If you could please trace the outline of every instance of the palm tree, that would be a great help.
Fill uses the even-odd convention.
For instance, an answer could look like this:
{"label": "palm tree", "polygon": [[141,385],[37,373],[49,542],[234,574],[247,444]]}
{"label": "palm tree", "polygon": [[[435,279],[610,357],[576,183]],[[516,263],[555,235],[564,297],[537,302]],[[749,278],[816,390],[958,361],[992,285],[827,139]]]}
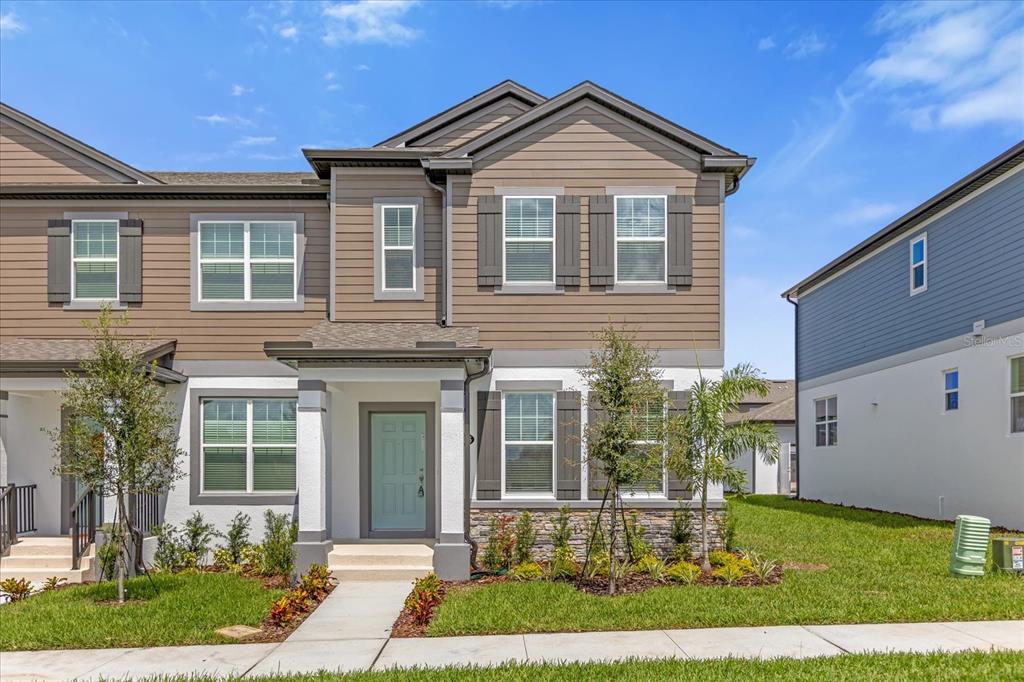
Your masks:
{"label": "palm tree", "polygon": [[720,380],[707,379],[701,372],[689,392],[686,410],[668,422],[668,463],[681,479],[690,479],[700,488],[702,569],[710,571],[707,525],[707,502],[709,485],[717,483],[726,484],[734,490],[742,490],[746,474],[732,465],[738,456],[749,450],[759,454],[767,464],[777,460],[778,438],[771,423],[729,418],[736,413],[744,396],[754,394],[763,397],[768,394],[769,386],[758,370],[748,364],[742,364],[725,372]]}

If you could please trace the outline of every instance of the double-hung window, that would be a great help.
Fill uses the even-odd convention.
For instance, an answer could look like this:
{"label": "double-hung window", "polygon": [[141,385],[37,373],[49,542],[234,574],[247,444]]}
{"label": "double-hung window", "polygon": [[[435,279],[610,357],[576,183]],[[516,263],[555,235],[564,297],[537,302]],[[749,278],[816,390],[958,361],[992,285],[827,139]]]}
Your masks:
{"label": "double-hung window", "polygon": [[505,392],[503,396],[503,477],[505,494],[513,496],[550,496],[554,493],[555,459],[554,434],[555,430],[555,395],[549,392]]}
{"label": "double-hung window", "polygon": [[958,369],[954,369],[943,371],[944,383],[944,407],[945,411],[953,411],[958,410],[959,404],[959,376]]}
{"label": "double-hung window", "polygon": [[296,399],[269,399],[219,398],[203,400],[201,404],[201,429],[200,444],[202,456],[202,493],[290,493],[296,490]]}
{"label": "double-hung window", "polygon": [[910,244],[910,267],[911,271],[910,284],[912,295],[927,290],[927,234],[923,234],[912,240]]}
{"label": "double-hung window", "polygon": [[617,283],[630,284],[653,284],[666,282],[666,223],[666,196],[615,196],[615,277]]}
{"label": "double-hung window", "polygon": [[1011,433],[1024,433],[1024,356],[1010,358],[1010,429]]}
{"label": "double-hung window", "polygon": [[113,301],[118,299],[118,260],[119,252],[117,220],[72,220],[72,265],[73,299],[83,301]]}
{"label": "double-hung window", "polygon": [[504,201],[504,282],[511,284],[554,284],[555,270],[555,197],[517,197],[505,196]]}
{"label": "double-hung window", "polygon": [[383,227],[383,237],[382,241],[383,285],[384,291],[412,291],[416,289],[414,260],[415,256],[415,243],[416,205],[383,205],[381,209],[381,223]]}
{"label": "double-hung window", "polygon": [[199,301],[295,301],[297,296],[296,239],[296,222],[290,221],[223,220],[225,221],[199,221]]}
{"label": "double-hung window", "polygon": [[837,396],[815,400],[815,446],[820,447],[834,446],[838,444],[838,433]]}
{"label": "double-hung window", "polygon": [[634,494],[662,495],[665,491],[664,482],[664,465],[665,450],[662,434],[665,424],[666,415],[661,405],[651,405],[636,416],[639,434],[639,439],[634,441],[639,476],[635,484],[631,485],[627,492]]}

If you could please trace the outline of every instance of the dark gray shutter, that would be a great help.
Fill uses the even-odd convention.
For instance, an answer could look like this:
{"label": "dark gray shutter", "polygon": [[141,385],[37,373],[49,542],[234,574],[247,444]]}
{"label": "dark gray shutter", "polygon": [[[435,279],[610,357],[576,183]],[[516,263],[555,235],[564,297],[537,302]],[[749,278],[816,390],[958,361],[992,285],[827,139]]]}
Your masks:
{"label": "dark gray shutter", "polygon": [[667,237],[668,261],[667,280],[669,285],[682,286],[691,286],[693,273],[693,248],[692,225],[693,200],[691,196],[673,195],[668,197],[667,206]]}
{"label": "dark gray shutter", "polygon": [[69,303],[71,299],[71,220],[54,219],[48,221],[47,238],[47,300],[52,303]]}
{"label": "dark gray shutter", "polygon": [[560,391],[556,393],[557,407],[557,435],[556,439],[557,455],[557,500],[579,500],[581,496],[581,443],[580,439],[581,431],[581,393],[576,391]]}
{"label": "dark gray shutter", "polygon": [[496,391],[478,391],[477,489],[476,497],[480,500],[496,500],[501,498],[501,455],[502,451],[501,432],[501,393]]}
{"label": "dark gray shutter", "polygon": [[556,237],[555,241],[557,251],[555,272],[557,285],[566,286],[580,286],[580,198],[575,196],[558,196],[555,201],[556,215]]}
{"label": "dark gray shutter", "polygon": [[[687,480],[681,480],[670,467],[667,472],[667,494],[670,499],[679,499],[688,500],[692,498],[691,482]],[[686,411],[691,391],[669,391],[668,415],[670,419]]]}
{"label": "dark gray shutter", "polygon": [[[588,490],[590,499],[600,499],[604,494],[607,483],[607,478],[603,473],[600,462],[596,458],[592,459],[588,458]],[[588,392],[588,422],[591,426],[601,421],[604,417],[605,412],[594,392]]]}
{"label": "dark gray shutter", "polygon": [[614,228],[614,197],[605,195],[590,196],[589,203],[589,284],[609,286],[614,284],[614,251],[615,247]]}
{"label": "dark gray shutter", "polygon": [[478,285],[485,286],[493,286],[502,284],[503,272],[503,230],[502,219],[503,197],[499,195],[478,197],[478,231],[477,235],[478,249]]}
{"label": "dark gray shutter", "polygon": [[142,234],[143,222],[139,219],[120,219],[118,228],[119,240],[119,301],[124,302],[142,302]]}

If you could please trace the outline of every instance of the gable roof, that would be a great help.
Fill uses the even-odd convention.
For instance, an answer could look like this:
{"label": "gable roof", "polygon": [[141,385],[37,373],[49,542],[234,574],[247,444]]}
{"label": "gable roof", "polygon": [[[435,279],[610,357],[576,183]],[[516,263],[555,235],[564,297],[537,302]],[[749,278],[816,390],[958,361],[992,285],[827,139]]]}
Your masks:
{"label": "gable roof", "polygon": [[79,157],[84,158],[96,164],[122,182],[131,181],[141,184],[162,184],[161,181],[127,164],[106,154],[91,146],[44,123],[27,114],[0,101],[0,113],[16,125],[24,128],[44,138],[49,142]]}
{"label": "gable roof", "polygon": [[1022,141],[962,178],[907,213],[892,222],[782,293],[782,297],[795,297],[860,259],[888,241],[912,230],[918,225],[1024,163],[1024,141]]}
{"label": "gable roof", "polygon": [[430,134],[499,100],[509,97],[520,100],[532,107],[546,101],[543,96],[511,80],[505,80],[399,133],[375,145],[377,147],[402,147]]}

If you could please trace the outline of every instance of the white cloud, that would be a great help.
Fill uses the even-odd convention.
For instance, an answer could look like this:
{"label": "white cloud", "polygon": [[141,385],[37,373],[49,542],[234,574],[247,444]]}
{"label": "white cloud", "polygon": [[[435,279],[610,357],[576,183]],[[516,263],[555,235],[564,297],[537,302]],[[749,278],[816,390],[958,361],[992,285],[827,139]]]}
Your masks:
{"label": "white cloud", "polygon": [[361,72],[365,71],[369,71],[371,70],[370,66],[369,66],[365,64],[360,64],[356,66],[355,65],[354,69]]}
{"label": "white cloud", "polygon": [[230,94],[233,96],[242,96],[248,93],[253,92],[253,89],[244,86],[240,84],[234,84],[231,88]]}
{"label": "white cloud", "polygon": [[325,88],[326,91],[331,92],[340,90],[343,87],[337,83],[329,83]]}
{"label": "white cloud", "polygon": [[833,99],[817,103],[817,110],[793,123],[793,131],[788,141],[769,163],[767,168],[758,178],[758,182],[765,182],[768,186],[777,187],[785,186],[795,181],[803,181],[803,173],[815,160],[850,130],[855,118],[853,105],[859,96],[846,94],[841,90],[836,90]]}
{"label": "white cloud", "polygon": [[773,36],[767,36],[760,39],[756,48],[760,51],[766,51],[774,49],[776,47],[776,43]]}
{"label": "white cloud", "polygon": [[419,3],[415,0],[358,0],[354,2],[326,3],[322,13],[327,22],[324,30],[323,41],[329,45],[352,43],[382,43],[392,45],[400,45],[409,43],[419,37],[422,32],[401,22],[410,9]]}
{"label": "white cloud", "polygon": [[299,33],[299,29],[296,25],[289,24],[278,26],[275,29],[280,37],[291,40],[297,40]]}
{"label": "white cloud", "polygon": [[742,241],[746,241],[754,239],[760,236],[760,232],[756,229],[743,224],[734,224],[729,229],[729,233],[736,239]]}
{"label": "white cloud", "polygon": [[252,120],[236,115],[224,115],[215,113],[215,114],[196,116],[196,119],[213,125],[229,125],[239,127],[247,127],[255,125]]}
{"label": "white cloud", "polygon": [[854,225],[881,222],[896,217],[901,208],[897,205],[889,202],[862,202],[850,206],[834,216],[835,222],[845,225]]}
{"label": "white cloud", "polygon": [[785,50],[786,55],[791,58],[799,59],[817,54],[825,50],[829,46],[813,31],[807,31],[786,45]]}
{"label": "white cloud", "polygon": [[240,146],[260,146],[275,143],[277,138],[273,136],[245,136],[237,141],[236,144]]}
{"label": "white cloud", "polygon": [[25,31],[26,27],[17,17],[13,11],[0,15],[0,35],[6,35],[8,36]]}
{"label": "white cloud", "polygon": [[939,127],[965,127],[994,123],[1011,124],[1024,122],[1024,6],[1014,3],[913,3],[887,5],[876,16],[873,28],[887,40],[879,54],[864,67],[864,74],[870,87],[891,97],[895,105],[895,115],[919,131]]}

